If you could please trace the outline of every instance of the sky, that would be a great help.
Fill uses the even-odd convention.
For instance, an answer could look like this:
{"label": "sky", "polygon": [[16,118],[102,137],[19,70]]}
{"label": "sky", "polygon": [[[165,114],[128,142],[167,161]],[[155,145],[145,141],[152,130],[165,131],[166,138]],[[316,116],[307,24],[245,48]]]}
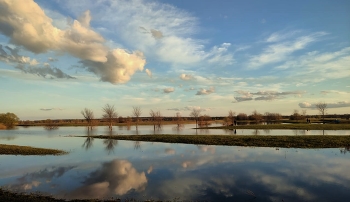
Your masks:
{"label": "sky", "polygon": [[79,1],[57,0],[0,0],[0,113],[13,112],[22,120],[83,118],[81,111],[85,108],[91,109],[97,118],[102,117],[102,108],[107,104],[113,105],[120,116],[132,116],[132,109],[134,105],[142,109],[142,116],[149,116],[149,110],[159,110],[163,116],[173,116],[177,113],[188,117],[192,109],[200,109],[203,115],[216,116],[227,116],[229,109],[237,113],[251,114],[255,110],[261,113],[269,112],[290,115],[295,110],[306,110],[308,115],[319,114],[314,105],[322,101],[328,104],[327,114],[341,114],[350,113],[350,0],[299,0],[291,1],[269,0],[265,1],[247,0],[204,0],[200,1],[176,0],[85,0]]}

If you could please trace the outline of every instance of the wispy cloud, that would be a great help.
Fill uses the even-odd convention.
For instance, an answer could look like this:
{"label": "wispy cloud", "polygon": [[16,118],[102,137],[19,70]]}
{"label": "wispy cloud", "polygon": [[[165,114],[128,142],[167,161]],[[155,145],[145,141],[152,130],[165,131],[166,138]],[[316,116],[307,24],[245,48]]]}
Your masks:
{"label": "wispy cloud", "polygon": [[307,92],[305,91],[287,91],[283,92],[273,91],[264,91],[252,92],[239,90],[234,92],[238,94],[241,96],[236,96],[235,99],[237,101],[233,101],[235,102],[252,101],[250,100],[263,101],[261,100],[269,101],[277,99],[281,99],[285,98],[285,96],[289,95],[293,95],[299,97],[300,97]]}
{"label": "wispy cloud", "polygon": [[61,108],[40,108],[41,111],[46,111],[59,110],[64,110]]}
{"label": "wispy cloud", "polygon": [[[205,47],[205,41],[193,38],[194,35],[200,31],[198,19],[190,13],[169,4],[164,4],[160,2],[156,1],[151,2],[142,0],[105,0],[106,4],[100,5],[99,9],[95,11],[95,1],[90,0],[85,2],[83,5],[69,0],[66,8],[74,12],[82,9],[91,10],[96,17],[96,21],[103,27],[107,27],[113,31],[128,44],[144,52],[147,57],[151,57],[160,61],[177,65],[184,65],[189,66],[200,63],[207,64],[231,64],[233,61],[233,55],[229,51],[230,43],[224,43],[211,47]],[[119,26],[110,26],[116,24]]]}
{"label": "wispy cloud", "polygon": [[311,43],[318,40],[323,36],[328,33],[322,32],[317,32],[305,36],[301,36],[296,38],[295,40],[291,40],[279,42],[284,38],[276,34],[276,36],[269,36],[273,38],[267,40],[270,42],[274,42],[278,41],[278,43],[274,43],[265,48],[261,54],[257,55],[251,57],[248,63],[248,69],[256,69],[268,64],[272,64],[280,62],[286,60],[288,56],[299,50],[301,50],[305,48]]}
{"label": "wispy cloud", "polygon": [[[335,108],[350,107],[350,102],[348,101],[339,101],[341,102],[331,103],[325,103],[327,104],[327,108]],[[301,102],[303,103],[299,103],[299,107],[304,108],[306,108],[317,109],[316,104],[318,103]]]}
{"label": "wispy cloud", "polygon": [[199,106],[185,106],[187,107],[174,108],[170,108],[166,110],[181,111],[192,111],[194,109],[202,111],[209,111],[213,109],[214,108],[203,108]]}

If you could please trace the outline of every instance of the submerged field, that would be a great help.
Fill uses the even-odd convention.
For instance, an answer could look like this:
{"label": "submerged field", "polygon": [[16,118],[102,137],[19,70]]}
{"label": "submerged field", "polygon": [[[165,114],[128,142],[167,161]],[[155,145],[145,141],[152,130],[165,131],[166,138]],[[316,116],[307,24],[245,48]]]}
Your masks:
{"label": "submerged field", "polygon": [[238,146],[265,147],[299,148],[331,148],[350,147],[350,136],[325,136],[321,135],[309,136],[259,136],[253,135],[249,136],[245,135],[219,135],[221,136],[215,135],[127,135],[105,136],[88,136],[90,137],[104,139],[126,140],[137,141],[155,142],[172,143],[178,143],[202,145],[215,145]]}

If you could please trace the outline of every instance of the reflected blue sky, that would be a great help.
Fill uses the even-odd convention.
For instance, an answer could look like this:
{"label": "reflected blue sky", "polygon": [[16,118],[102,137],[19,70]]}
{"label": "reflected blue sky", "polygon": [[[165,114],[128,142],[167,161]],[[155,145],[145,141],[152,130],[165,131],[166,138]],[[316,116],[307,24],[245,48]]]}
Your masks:
{"label": "reflected blue sky", "polygon": [[[339,148],[331,149],[296,149],[241,147],[194,145],[124,141],[93,139],[88,142],[86,138],[64,137],[68,134],[84,133],[82,128],[77,127],[68,129],[61,128],[55,131],[46,131],[39,128],[32,128],[26,131],[16,130],[8,132],[17,136],[13,139],[0,139],[1,143],[57,148],[69,151],[69,155],[57,156],[0,156],[0,186],[16,191],[25,191],[29,192],[38,191],[62,198],[101,198],[117,197],[122,198],[174,200],[172,199],[189,200],[226,201],[289,201],[345,201],[349,198],[350,184],[350,152],[341,152]],[[10,135],[1,131],[1,137]]]}

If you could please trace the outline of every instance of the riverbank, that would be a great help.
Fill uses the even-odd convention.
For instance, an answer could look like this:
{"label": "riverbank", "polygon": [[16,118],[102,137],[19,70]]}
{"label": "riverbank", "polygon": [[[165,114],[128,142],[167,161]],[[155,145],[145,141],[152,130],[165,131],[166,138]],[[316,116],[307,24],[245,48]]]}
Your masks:
{"label": "riverbank", "polygon": [[60,155],[67,154],[67,152],[60,150],[53,149],[39,148],[32,147],[26,146],[10,145],[0,144],[0,155]]}
{"label": "riverbank", "polygon": [[264,125],[260,124],[256,124],[252,125],[240,125],[232,126],[212,127],[201,127],[197,129],[260,129],[265,130],[276,129],[280,129],[285,130],[283,129],[290,130],[350,130],[350,124],[268,124]]}
{"label": "riverbank", "polygon": [[[137,141],[156,142],[171,143],[195,144],[206,145],[214,145],[237,146],[264,147],[296,148],[346,148],[350,147],[350,136],[325,136],[321,135],[309,136],[268,136],[246,135],[167,135],[127,135],[105,136],[88,136],[93,138],[108,139],[124,140]],[[81,137],[89,137],[87,136],[78,136]]]}

